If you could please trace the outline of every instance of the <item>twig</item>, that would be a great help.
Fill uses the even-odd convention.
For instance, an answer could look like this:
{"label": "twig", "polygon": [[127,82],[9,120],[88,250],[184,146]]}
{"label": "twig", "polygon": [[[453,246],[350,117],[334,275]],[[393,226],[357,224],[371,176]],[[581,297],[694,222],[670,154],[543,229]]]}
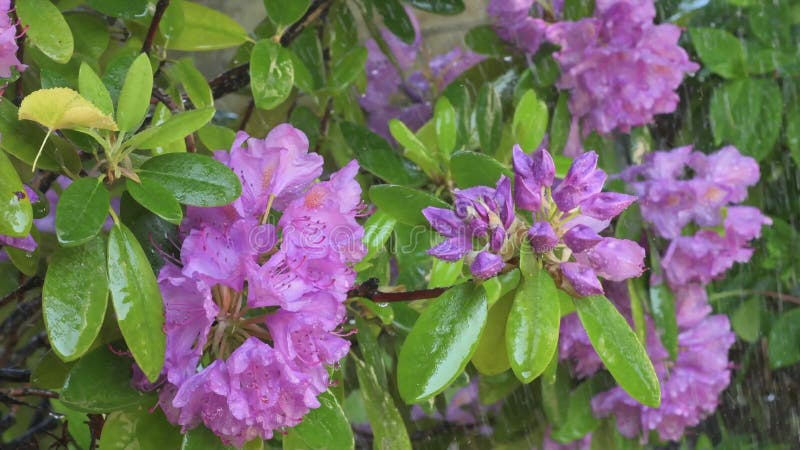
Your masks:
{"label": "twig", "polygon": [[21,383],[29,382],[31,374],[30,370],[25,369],[13,368],[0,368],[0,380],[12,382],[23,382]]}
{"label": "twig", "polygon": [[156,34],[161,20],[165,11],[169,5],[170,1],[168,0],[158,0],[154,14],[144,42],[141,51],[149,55]]}
{"label": "twig", "polygon": [[239,131],[244,131],[254,111],[255,107],[254,99],[251,98],[246,109],[244,113],[241,121],[238,128]]}
{"label": "twig", "polygon": [[89,421],[88,426],[90,430],[91,441],[90,446],[90,450],[96,450],[97,448],[98,441],[101,435],[104,426],[105,418],[100,414],[88,414]]}
{"label": "twig", "polygon": [[[9,442],[5,448],[11,450],[9,449],[27,448],[22,445],[29,445],[31,441],[35,442],[35,434],[49,430],[56,427],[59,420],[52,416],[47,416],[41,421],[31,427],[23,434],[17,438]],[[26,447],[29,448],[33,447]]]}
{"label": "twig", "polygon": [[171,98],[167,92],[162,89],[158,87],[154,87],[152,91],[152,97],[158,101],[162,103],[169,109],[171,113],[175,114],[181,112],[181,109],[177,103]]}
{"label": "twig", "polygon": [[14,351],[10,359],[9,364],[11,366],[23,366],[26,360],[40,347],[49,348],[50,346],[47,333],[46,331],[42,331],[31,338],[25,345]]}
{"label": "twig", "polygon": [[384,292],[378,291],[378,280],[373,278],[361,284],[356,286],[348,292],[348,297],[359,297],[368,299],[377,302],[389,302],[412,301],[416,300],[436,298],[452,287],[446,287],[413,291],[397,292]]}
{"label": "twig", "polygon": [[30,278],[23,283],[19,286],[13,291],[5,296],[0,300],[0,309],[12,301],[21,299],[26,292],[34,288],[42,286],[44,280],[37,276],[35,276]]}
{"label": "twig", "polygon": [[35,396],[45,398],[58,398],[60,393],[53,391],[44,389],[25,387],[20,388],[0,389],[0,394],[6,395],[10,397],[16,397]]}

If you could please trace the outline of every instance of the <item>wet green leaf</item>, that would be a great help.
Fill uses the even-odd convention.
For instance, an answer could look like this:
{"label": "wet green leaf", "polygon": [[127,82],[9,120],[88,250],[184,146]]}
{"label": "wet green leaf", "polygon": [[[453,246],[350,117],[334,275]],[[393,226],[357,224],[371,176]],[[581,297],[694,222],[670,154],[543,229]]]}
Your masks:
{"label": "wet green leaf", "polygon": [[[41,144],[45,138],[45,131],[37,125],[29,121],[19,121],[18,116],[18,110],[11,101],[0,100],[0,138],[0,148],[29,165],[31,165],[36,157]],[[78,171],[81,163],[77,153],[60,137],[51,135],[45,143],[39,159],[36,167],[46,170],[59,171],[63,165],[74,171]]]}
{"label": "wet green leaf", "polygon": [[370,198],[375,205],[383,211],[396,219],[400,222],[409,225],[426,225],[427,221],[421,212],[425,207],[432,206],[442,208],[450,208],[448,204],[426,192],[404,186],[392,185],[375,185],[370,188],[369,193]]}
{"label": "wet green leaf", "polygon": [[489,309],[487,322],[471,361],[477,370],[484,375],[497,375],[503,373],[511,367],[505,343],[508,317],[515,297],[509,294],[502,297]]}
{"label": "wet green leaf", "polygon": [[114,412],[107,417],[103,426],[103,431],[100,438],[99,446],[105,450],[111,449],[128,450],[146,450],[159,448],[168,449],[175,449],[180,447],[182,439],[180,433],[180,428],[167,422],[166,418],[160,408],[150,411],[144,405],[125,410]]}
{"label": "wet green leaf", "polygon": [[147,0],[86,0],[87,3],[94,9],[104,14],[114,17],[125,19],[143,18],[147,13],[148,7],[150,2]]}
{"label": "wet green leaf", "polygon": [[173,68],[174,73],[176,74],[193,105],[197,109],[210,108],[214,108],[214,101],[211,89],[205,77],[195,66],[191,58],[186,58],[179,61]]}
{"label": "wet green leaf", "polygon": [[0,151],[0,234],[15,237],[25,237],[30,233],[33,217],[33,213],[30,200],[14,167],[4,153]]}
{"label": "wet green leaf", "polygon": [[193,51],[203,51],[214,50],[238,46],[248,40],[247,33],[240,24],[225,14],[197,3],[188,1],[181,1],[183,11],[184,23],[178,34],[167,42],[167,48],[174,50]]}
{"label": "wet green leaf", "polygon": [[99,233],[107,219],[110,202],[110,195],[101,178],[80,178],[68,186],[62,193],[56,207],[55,227],[58,240],[63,246],[72,246],[79,245],[91,239]]}
{"label": "wet green leaf", "polygon": [[53,255],[49,264],[42,292],[42,312],[51,348],[62,360],[69,361],[78,358],[88,351],[100,331],[106,312],[109,291],[106,267],[105,238],[97,237],[80,246],[59,248]]}
{"label": "wet green leaf", "polygon": [[127,189],[131,196],[140,204],[158,216],[169,222],[179,225],[183,217],[183,213],[180,205],[177,200],[168,189],[158,184],[151,181],[143,181],[140,183],[130,179],[126,179],[126,185]]}
{"label": "wet green leaf", "polygon": [[250,84],[256,106],[262,109],[271,109],[283,103],[290,96],[294,82],[294,69],[290,51],[269,39],[265,39],[257,42],[252,51],[250,59]]}
{"label": "wet green leaf", "polygon": [[512,127],[516,142],[521,146],[524,151],[529,153],[537,149],[543,139],[548,126],[548,111],[546,103],[538,98],[535,91],[529,89],[521,98],[515,110]]}
{"label": "wet green leaf", "polygon": [[395,152],[383,138],[363,126],[348,122],[344,122],[339,124],[343,135],[347,143],[353,150],[362,168],[370,172],[389,183],[410,186],[419,186],[425,182],[426,177],[418,168]]}
{"label": "wet green leaf", "polygon": [[562,425],[553,431],[551,438],[562,443],[568,443],[581,438],[595,429],[600,425],[599,420],[592,414],[591,400],[594,394],[593,388],[591,379],[582,383],[569,395],[569,399],[566,416]]}
{"label": "wet green leaf", "polygon": [[671,290],[664,284],[655,285],[650,287],[650,307],[654,323],[662,344],[663,344],[673,361],[677,358],[678,352],[678,328],[676,314],[675,298]]}
{"label": "wet green leaf", "polygon": [[745,341],[752,343],[756,342],[760,336],[761,320],[762,312],[761,299],[757,297],[753,297],[741,303],[736,309],[731,317],[731,325],[738,337]]}
{"label": "wet green leaf", "polygon": [[82,63],[79,70],[79,93],[93,104],[103,113],[107,115],[112,115],[114,111],[113,102],[107,89],[100,78],[88,64]]}
{"label": "wet green leaf", "polygon": [[397,450],[410,449],[412,448],[406,427],[393,399],[387,390],[385,383],[381,383],[376,375],[374,367],[366,364],[357,357],[353,357],[356,367],[356,371],[361,394],[363,398],[374,438],[373,449]]}
{"label": "wet green leaf", "polygon": [[480,88],[476,105],[475,115],[477,119],[477,128],[480,146],[484,153],[492,155],[496,152],[502,137],[503,119],[501,99],[498,93],[492,85],[488,83]]}
{"label": "wet green leaf", "polygon": [[239,179],[228,167],[208,156],[190,153],[173,153],[153,157],[143,164],[137,173],[143,182],[152,182],[168,189],[181,203],[196,206],[219,206],[227,204],[238,198],[241,193],[241,185]]}
{"label": "wet green leaf", "polygon": [[153,73],[148,54],[142,53],[132,63],[125,78],[119,97],[116,116],[118,126],[121,131],[135,131],[142,123],[150,105],[150,95],[153,85]]}
{"label": "wet green leaf", "polygon": [[445,15],[454,15],[463,12],[465,8],[463,0],[405,0],[405,2],[420,10]]}
{"label": "wet green leaf", "polygon": [[463,370],[474,353],[488,317],[488,304],[485,289],[472,283],[464,283],[450,289],[430,303],[416,322],[404,343],[398,358],[397,376],[400,395],[408,403],[416,403],[431,398],[442,391],[454,381]]}
{"label": "wet green leaf", "polygon": [[407,44],[411,44],[415,40],[416,34],[413,24],[400,0],[371,0],[374,5],[381,15],[385,25],[394,35],[398,37]]}
{"label": "wet green leaf", "polygon": [[206,108],[182,112],[171,117],[161,124],[156,126],[152,126],[137,134],[127,141],[125,144],[131,148],[140,149],[154,149],[158,147],[165,146],[169,144],[182,139],[206,125],[213,118],[215,111],[213,108]]}
{"label": "wet green leaf", "polygon": [[431,152],[419,138],[402,122],[396,119],[389,120],[389,129],[392,136],[398,143],[404,147],[404,155],[419,166],[426,174],[429,178],[434,179],[442,176],[442,172],[441,168]]}
{"label": "wet green leaf", "polygon": [[466,34],[464,39],[467,46],[476,53],[484,55],[498,56],[507,53],[506,45],[499,37],[494,29],[491,25],[480,25],[469,30]]}
{"label": "wet green leaf", "polygon": [[300,450],[320,448],[325,448],[329,450],[349,450],[354,448],[354,439],[352,430],[343,411],[333,395],[329,392],[325,392],[318,397],[321,406],[305,415],[302,422],[297,426],[291,429],[283,438],[283,450]]}
{"label": "wet green leaf", "polygon": [[345,89],[347,86],[356,81],[359,76],[364,73],[364,69],[367,58],[367,48],[359,46],[347,53],[338,60],[334,62],[330,79],[332,88],[339,90]]}
{"label": "wet green leaf", "polygon": [[27,27],[26,35],[27,39],[48,57],[57,62],[63,64],[68,62],[72,56],[74,49],[74,42],[72,32],[70,28],[59,9],[50,0],[18,0],[15,5],[17,14],[23,27]]}
{"label": "wet green leaf", "polygon": [[160,374],[164,362],[165,336],[163,331],[164,317],[161,294],[153,271],[142,248],[130,230],[124,224],[118,224],[111,228],[108,243],[108,276],[112,299],[119,327],[136,362],[150,381],[154,382]]}
{"label": "wet green leaf", "polygon": [[654,408],[661,404],[661,393],[658,379],[646,351],[623,317],[605,296],[590,296],[574,300],[580,320],[590,339],[591,343],[605,365],[622,388],[637,401]]}
{"label": "wet green leaf", "polygon": [[458,131],[456,121],[456,112],[449,100],[445,97],[440,97],[437,101],[434,107],[434,115],[433,119],[438,148],[444,160],[448,160],[450,155],[456,146]]}
{"label": "wet green leaf", "polygon": [[450,161],[450,169],[453,180],[459,188],[466,188],[480,185],[494,187],[497,183],[502,175],[513,178],[513,174],[510,170],[495,159],[484,154],[470,151],[461,151],[454,153]]}
{"label": "wet green leaf", "polygon": [[689,33],[693,44],[704,66],[713,72],[725,78],[737,78],[745,75],[745,56],[743,44],[737,37],[725,30],[716,28],[690,28]]}
{"label": "wet green leaf", "polygon": [[772,327],[769,336],[769,356],[770,366],[773,370],[790,366],[800,361],[800,308],[795,308],[781,315]]}
{"label": "wet green leaf", "polygon": [[217,436],[205,426],[198,426],[184,434],[181,442],[180,450],[234,450],[236,447],[227,446],[223,444],[218,436]]}
{"label": "wet green leaf", "polygon": [[301,19],[308,9],[313,0],[293,0],[288,2],[284,0],[264,0],[264,4],[268,15],[274,23],[285,27],[294,23]]}

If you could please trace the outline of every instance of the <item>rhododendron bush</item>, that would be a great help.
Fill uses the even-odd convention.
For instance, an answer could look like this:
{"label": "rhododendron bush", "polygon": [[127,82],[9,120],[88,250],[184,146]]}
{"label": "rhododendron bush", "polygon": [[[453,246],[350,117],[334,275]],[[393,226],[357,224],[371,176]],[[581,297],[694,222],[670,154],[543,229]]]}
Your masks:
{"label": "rhododendron bush", "polygon": [[83,449],[346,449],[503,448],[507,449],[794,448],[800,438],[797,378],[800,365],[797,222],[800,217],[800,110],[798,100],[800,2],[793,0],[266,0],[255,2],[211,2],[180,0],[0,0],[0,447]]}

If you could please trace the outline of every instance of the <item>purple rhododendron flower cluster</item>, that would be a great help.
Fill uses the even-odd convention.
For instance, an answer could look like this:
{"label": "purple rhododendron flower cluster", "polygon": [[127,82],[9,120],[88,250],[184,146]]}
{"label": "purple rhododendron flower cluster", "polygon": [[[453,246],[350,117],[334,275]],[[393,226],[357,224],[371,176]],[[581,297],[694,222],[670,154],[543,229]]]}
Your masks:
{"label": "purple rhododendron flower cluster", "polygon": [[17,42],[17,30],[9,15],[11,4],[10,0],[0,0],[0,79],[9,78],[13,75],[14,70],[20,72],[24,70],[27,66],[21,63],[17,56],[18,47]]}
{"label": "purple rhododendron flower cluster", "polygon": [[563,8],[563,0],[555,0],[549,5],[549,9],[542,5],[546,4],[535,0],[490,0],[487,11],[494,23],[494,29],[502,39],[512,44],[526,53],[533,54],[537,52],[542,43],[546,41],[546,31],[549,23],[542,18],[548,15],[553,19],[560,19]]}
{"label": "purple rhododendron flower cluster", "polygon": [[[355,220],[361,205],[361,188],[354,179],[359,166],[353,161],[323,182],[314,182],[322,173],[322,157],[308,152],[307,136],[289,125],[279,125],[263,141],[239,132],[230,152],[216,151],[215,158],[229,166],[241,179],[242,195],[230,205],[212,208],[189,207],[181,231],[184,236],[178,264],[165,264],[159,275],[166,316],[167,347],[159,403],[169,420],[186,430],[202,424],[221,437],[224,443],[240,446],[254,438],[270,439],[274,431],[296,426],[310,409],[321,406],[316,397],[328,388],[328,366],[336,363],[346,355],[350,345],[337,331],[345,316],[344,300],[356,277],[351,265],[362,259],[366,251],[362,243],[363,229]],[[268,219],[280,216],[275,225]]]}
{"label": "purple rhododendron flower cluster", "polygon": [[572,22],[560,22],[547,27],[547,39],[562,48],[554,54],[563,71],[556,87],[571,91],[569,105],[573,118],[573,128],[579,124],[584,135],[597,131],[604,134],[617,129],[627,133],[632,127],[652,122],[654,114],[673,113],[680,99],[675,91],[682,81],[685,74],[695,72],[700,67],[689,60],[688,55],[678,44],[681,33],[680,27],[670,24],[654,25],[655,9],[653,1],[611,0],[597,0],[594,17]]}
{"label": "purple rhododendron flower cluster", "polygon": [[390,119],[399,119],[412,130],[416,130],[432,116],[432,98],[463,72],[482,60],[483,56],[456,47],[444,54],[435,56],[427,61],[425,70],[412,71],[418,60],[424,55],[423,44],[418,22],[412,10],[406,6],[406,11],[414,27],[415,39],[408,45],[386,29],[382,30],[381,34],[389,49],[396,60],[397,66],[382,52],[375,40],[368,40],[365,45],[368,51],[368,57],[366,62],[367,88],[359,100],[361,106],[368,113],[367,122],[370,129],[387,139],[392,140],[388,125]]}
{"label": "purple rhododendron flower cluster", "polygon": [[[577,296],[603,294],[603,288],[598,278],[619,281],[640,275],[643,270],[644,250],[633,241],[604,237],[599,234],[613,218],[635,201],[635,197],[624,194],[601,192],[606,179],[605,172],[597,168],[597,154],[589,151],[576,158],[563,181],[555,178],[555,165],[548,151],[542,148],[531,155],[526,154],[516,145],[513,152],[515,183],[512,196],[510,180],[503,175],[494,189],[484,186],[454,191],[455,210],[429,207],[422,211],[435,230],[448,239],[428,251],[432,256],[449,261],[455,261],[465,257],[473,275],[479,278],[489,278],[499,273],[505,266],[505,262],[517,255],[523,241],[528,239],[534,252],[542,256],[547,269],[562,288]],[[533,214],[533,224],[528,224],[515,214],[515,207]],[[477,251],[473,249],[476,242],[481,246]]]}

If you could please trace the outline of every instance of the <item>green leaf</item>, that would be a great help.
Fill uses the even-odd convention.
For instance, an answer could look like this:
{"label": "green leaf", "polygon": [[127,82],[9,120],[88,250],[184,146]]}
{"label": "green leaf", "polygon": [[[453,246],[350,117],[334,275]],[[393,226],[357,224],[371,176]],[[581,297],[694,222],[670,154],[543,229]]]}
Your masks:
{"label": "green leaf", "polygon": [[74,90],[67,88],[53,88],[49,89],[41,89],[28,94],[23,100],[18,111],[18,120],[30,120],[40,123],[51,130],[60,129],[72,129],[81,127],[113,130],[117,130],[117,125],[111,117],[105,114],[93,104]]}
{"label": "green leaf", "polygon": [[[33,252],[11,246],[5,246],[3,248],[12,264],[23,274],[29,276],[33,276],[37,274],[39,270],[39,264],[41,260],[41,250],[38,246]],[[39,244],[41,241],[40,235],[36,227],[31,227],[31,237]]]}
{"label": "green leaf", "polygon": [[108,47],[110,42],[110,34],[107,23],[104,18],[96,14],[85,12],[69,12],[64,15],[74,37],[74,54],[82,57],[82,59],[90,61],[99,59]]}
{"label": "green leaf", "polygon": [[177,64],[173,68],[174,73],[176,74],[193,105],[196,109],[211,108],[213,109],[214,103],[213,95],[210,87],[205,77],[195,66],[191,58],[184,58]]}
{"label": "green leaf", "polygon": [[403,186],[393,185],[375,185],[370,188],[369,193],[370,198],[375,205],[383,211],[396,219],[400,222],[409,225],[426,225],[427,221],[420,211],[426,207],[431,206],[442,208],[450,208],[448,204],[426,192]]}
{"label": "green leaf", "polygon": [[142,248],[130,230],[124,224],[117,224],[110,230],[108,245],[108,276],[112,299],[119,327],[136,362],[150,381],[155,382],[161,371],[164,362],[165,338],[163,330],[164,318],[161,294],[153,271]]}
{"label": "green leaf", "polygon": [[438,163],[428,149],[404,123],[397,119],[391,119],[389,122],[389,128],[390,132],[396,141],[404,147],[404,155],[409,159],[419,165],[429,178],[434,179],[441,177],[442,171]]}
{"label": "green leaf", "polygon": [[103,431],[98,445],[105,450],[141,450],[161,448],[166,449],[172,449],[179,448],[182,440],[179,427],[173,425],[169,423],[160,408],[151,411],[145,406],[140,406],[126,410],[114,412],[107,417],[103,426]]}
{"label": "green leaf", "polygon": [[768,350],[770,366],[773,370],[790,366],[800,361],[800,308],[796,308],[781,315],[772,327],[769,336],[769,346]]}
{"label": "green leaf", "polygon": [[584,18],[592,16],[595,6],[595,0],[565,0],[563,8],[563,15],[565,20],[575,21]]}
{"label": "green leaf", "polygon": [[121,90],[117,108],[116,117],[120,131],[133,131],[137,129],[143,121],[148,109],[150,105],[150,95],[153,85],[153,73],[148,54],[141,53],[133,62],[128,71],[123,85]]}
{"label": "green leaf", "polygon": [[463,12],[465,8],[463,0],[405,0],[405,3],[412,5],[414,7],[423,11],[444,15],[454,15]]}
{"label": "green leaf", "polygon": [[495,154],[502,137],[503,120],[501,99],[498,93],[491,84],[487,83],[482,86],[479,92],[476,107],[475,114],[477,119],[477,128],[479,141],[482,151],[488,154]]}
{"label": "green leaf", "polygon": [[50,344],[55,353],[64,361],[70,361],[78,358],[88,351],[100,331],[106,312],[108,300],[108,282],[106,268],[105,239],[97,237],[78,247],[60,248],[55,251],[49,264],[42,292],[42,310]]}
{"label": "green leaf", "polygon": [[487,323],[478,343],[476,350],[472,357],[471,362],[481,375],[497,375],[503,373],[511,367],[505,343],[508,317],[514,300],[514,295],[506,295],[501,298],[489,309]]}
{"label": "green leaf", "polygon": [[150,1],[146,0],[86,0],[86,3],[94,9],[106,15],[123,19],[132,19],[141,18],[146,15]]}
{"label": "green leaf", "polygon": [[59,243],[65,246],[74,246],[82,244],[90,240],[100,232],[107,217],[110,203],[110,194],[103,184],[103,180],[99,178],[80,178],[71,184],[63,191],[57,204],[55,222],[56,233]]}
{"label": "green leaf", "polygon": [[704,66],[713,72],[725,78],[738,78],[745,75],[745,52],[742,43],[736,36],[722,29],[708,28],[690,28],[689,33],[693,44]]}
{"label": "green leaf", "polygon": [[470,151],[460,151],[453,154],[450,163],[450,169],[453,180],[459,188],[465,188],[482,185],[483,186],[495,186],[502,175],[512,178],[513,174],[511,171],[495,159],[484,154]]}
{"label": "green leaf", "polygon": [[30,233],[33,217],[31,202],[14,167],[4,153],[0,151],[0,235],[15,237],[25,237]]}
{"label": "green leaf", "polygon": [[450,289],[429,304],[417,321],[402,346],[398,359],[397,371],[399,394],[408,403],[417,403],[431,398],[442,391],[454,381],[463,370],[475,351],[488,317],[488,304],[485,289],[472,283],[464,283]]}
{"label": "green leaf", "polygon": [[177,114],[171,117],[165,122],[159,125],[150,127],[132,137],[125,143],[128,147],[136,149],[154,149],[182,139],[206,125],[213,117],[215,113],[214,108],[207,108],[188,111]]}
{"label": "green leaf", "polygon": [[566,144],[571,124],[571,120],[568,105],[569,95],[562,92],[559,96],[554,110],[550,128],[549,141],[549,151],[555,155],[560,155]]}
{"label": "green leaf", "polygon": [[543,140],[548,124],[548,111],[546,103],[538,98],[535,91],[531,89],[525,92],[518,104],[514,114],[512,129],[516,142],[521,146],[523,150],[529,153],[535,150]]}
{"label": "green leaf", "polygon": [[68,62],[72,56],[74,48],[74,40],[69,26],[58,8],[49,0],[17,0],[16,5],[16,11],[23,27],[27,27],[26,36],[29,41],[51,59],[59,63],[64,64]]}
{"label": "green leaf", "polygon": [[179,33],[167,42],[167,49],[189,51],[207,51],[234,47],[242,44],[248,40],[248,34],[241,25],[225,14],[197,3],[188,1],[182,1],[184,24]]}
{"label": "green leaf", "polygon": [[658,379],[646,351],[623,317],[605,296],[590,296],[574,300],[577,312],[595,350],[616,381],[632,397],[645,405],[655,408],[661,404],[661,393]]}
{"label": "green leaf", "polygon": [[285,27],[294,23],[301,19],[308,9],[313,0],[294,0],[288,2],[284,0],[264,0],[265,8],[270,19],[276,24]]}
{"label": "green leaf", "polygon": [[394,184],[413,186],[418,186],[424,183],[426,178],[419,169],[396,153],[383,138],[363,126],[348,122],[342,122],[339,127],[347,143],[355,153],[356,158],[363,169],[368,171],[388,182]]}
{"label": "green leaf", "polygon": [[179,251],[172,243],[179,241],[177,226],[166,221],[147,210],[133,199],[128,192],[123,192],[120,201],[120,219],[131,231],[140,243],[154,272],[158,273],[169,258],[180,259]]}
{"label": "green leaf", "polygon": [[214,123],[208,123],[197,131],[199,139],[209,150],[230,149],[235,138],[236,132],[229,128],[213,124]]}
{"label": "green leaf", "polygon": [[[543,372],[553,358],[557,348],[561,315],[556,284],[544,268],[534,267],[530,269],[522,269],[523,279],[514,296],[513,304],[509,314],[506,327],[505,342],[512,369],[522,383],[529,383]],[[532,255],[531,251],[523,250],[523,254],[528,253]]]}
{"label": "green leaf", "polygon": [[235,448],[223,444],[218,436],[217,436],[205,426],[199,426],[190,430],[184,434],[180,448],[180,450],[234,450]]}
{"label": "green leaf", "polygon": [[741,303],[736,309],[731,317],[731,325],[733,329],[740,338],[747,342],[756,343],[760,335],[760,329],[762,312],[761,301],[760,297],[753,297]]}
{"label": "green leaf", "polygon": [[100,78],[88,64],[82,63],[79,70],[79,89],[81,96],[88,100],[93,104],[104,114],[111,116],[114,110],[113,102],[107,89]]}
{"label": "green leaf", "polygon": [[499,56],[507,53],[507,46],[499,37],[494,29],[491,25],[480,25],[469,30],[466,34],[464,38],[466,45],[473,51],[479,54],[493,56]]}
{"label": "green leaf", "polygon": [[342,56],[342,58],[334,62],[331,75],[331,87],[336,90],[342,90],[355,81],[359,76],[363,74],[368,53],[365,47],[359,46]]}
{"label": "green leaf", "polygon": [[455,148],[457,137],[456,112],[449,100],[445,97],[440,97],[437,101],[434,108],[434,114],[433,118],[435,131],[437,139],[437,144],[444,160],[448,160],[451,153]]}
{"label": "green leaf", "polygon": [[391,235],[397,220],[382,211],[377,211],[371,215],[364,225],[364,236],[362,240],[367,247],[370,253],[376,253],[382,249]]}
{"label": "green leaf", "polygon": [[348,450],[353,449],[355,444],[352,430],[341,408],[333,395],[329,392],[325,392],[318,397],[321,407],[312,410],[305,416],[300,424],[290,430],[283,438],[283,450],[323,449],[334,450]]}
{"label": "green leaf", "polygon": [[592,387],[592,381],[590,380],[582,383],[570,394],[566,417],[563,424],[551,433],[551,438],[562,443],[568,443],[581,438],[595,429],[599,426],[600,422],[592,413],[591,400],[594,394]]}
{"label": "green leaf", "polygon": [[376,375],[375,368],[366,364],[357,357],[353,356],[361,394],[362,395],[374,438],[373,443],[373,448],[378,449],[393,450],[412,449],[411,443],[403,420],[390,394],[386,388],[385,383],[381,383]]}
{"label": "green leaf", "polygon": [[428,288],[431,289],[441,287],[449,287],[457,283],[463,272],[463,259],[454,262],[450,262],[434,258],[429,276]]}
{"label": "green leaf", "polygon": [[[45,132],[36,124],[18,119],[18,110],[11,101],[2,99],[0,103],[0,148],[29,165],[33,163],[39,151],[41,143],[45,140]],[[45,143],[40,156],[37,167],[45,170],[60,171],[61,167],[65,166],[71,170],[76,171],[80,170],[81,162],[76,152],[62,139],[57,136],[52,136]]]}
{"label": "green leaf", "polygon": [[106,346],[101,346],[77,360],[68,375],[61,390],[60,401],[71,408],[90,413],[106,413],[156,401],[152,395],[145,395],[131,386],[131,362],[129,357],[116,355],[111,352]]}
{"label": "green leaf", "polygon": [[399,0],[371,0],[374,5],[382,17],[385,25],[394,35],[398,37],[407,44],[414,42],[417,33],[412,22],[403,6]]}
{"label": "green leaf", "polygon": [[271,109],[283,103],[290,96],[294,82],[294,70],[291,52],[270,39],[265,39],[257,42],[251,53],[250,62],[250,84],[256,106],[262,109]]}
{"label": "green leaf", "polygon": [[745,79],[729,82],[715,89],[710,100],[710,117],[715,143],[719,145],[724,142],[735,145],[743,154],[751,156],[760,161],[770,154],[774,148],[780,131],[783,106],[782,95],[775,81],[768,79]]}
{"label": "green leaf", "polygon": [[563,365],[553,364],[555,367],[554,379],[551,383],[544,374],[540,381],[540,388],[542,399],[542,408],[546,418],[552,425],[554,429],[558,429],[566,422],[568,412],[570,396],[570,386],[571,380],[569,371]]}
{"label": "green leaf", "polygon": [[669,287],[664,284],[655,285],[650,287],[650,306],[655,326],[661,341],[673,361],[678,357],[678,328],[676,316],[675,298]]}
{"label": "green leaf", "polygon": [[176,198],[172,195],[171,191],[160,185],[151,181],[143,181],[140,183],[130,179],[126,179],[126,185],[127,189],[131,196],[140,204],[158,216],[169,222],[179,225],[183,217],[183,213],[180,205]]}
{"label": "green leaf", "polygon": [[143,164],[137,173],[142,182],[152,182],[161,185],[169,190],[181,203],[196,206],[220,206],[230,203],[241,195],[241,185],[239,179],[228,167],[208,156],[191,153],[173,153],[153,157]]}

